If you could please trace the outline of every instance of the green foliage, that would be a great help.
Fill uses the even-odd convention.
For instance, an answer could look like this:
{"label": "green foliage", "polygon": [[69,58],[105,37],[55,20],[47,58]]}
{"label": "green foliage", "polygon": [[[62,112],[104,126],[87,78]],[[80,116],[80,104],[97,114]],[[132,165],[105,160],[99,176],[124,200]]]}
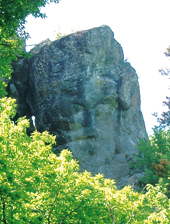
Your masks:
{"label": "green foliage", "polygon": [[56,35],[55,36],[56,40],[57,40],[63,37],[76,32],[78,31],[72,28],[70,31],[71,32],[66,33],[68,34],[61,32],[60,27],[59,25],[59,28],[57,32],[55,30]]}
{"label": "green foliage", "polygon": [[[142,179],[141,180],[141,187],[143,188],[147,183],[154,184],[158,183],[159,182],[159,178],[162,178],[164,184],[169,184],[170,170],[170,131],[169,129],[165,129],[163,125],[160,124],[159,126],[155,126],[153,129],[153,134],[150,138],[150,141],[147,142],[142,140],[139,146],[139,155],[136,156],[136,163],[132,164],[133,168],[141,170],[139,171],[144,171],[144,175]],[[169,196],[169,191],[168,194]]]}
{"label": "green foliage", "polygon": [[67,35],[68,34],[61,33],[60,31],[58,32],[57,32],[55,37],[56,39],[57,40]]}
{"label": "green foliage", "polygon": [[53,144],[55,144],[55,137],[46,132],[40,133],[36,131],[29,137],[26,133],[26,129],[28,126],[28,120],[21,118],[15,123],[11,120],[15,115],[15,101],[7,97],[0,100],[0,195],[0,223],[30,223],[35,224],[42,223],[46,224],[54,223],[58,224],[75,223],[89,223],[93,224],[114,223],[120,223],[124,224],[133,223],[169,223],[170,217],[170,212],[169,208],[170,202],[158,185],[155,187],[148,185],[146,194],[135,192],[129,185],[120,190],[117,190],[114,180],[106,179],[100,174],[92,177],[90,173],[86,171],[80,174],[78,162],[73,159],[71,152],[64,149],[58,157],[51,150]]}
{"label": "green foliage", "polygon": [[[0,207],[0,222],[5,224],[9,223],[20,224],[29,223],[36,224],[41,223],[46,224],[86,223],[90,224],[111,223],[115,224],[142,223],[169,223],[170,219],[170,202],[168,198],[164,193],[166,192],[166,186],[163,181],[155,186],[147,185],[146,189],[146,193],[141,193],[135,192],[129,185],[120,190],[117,189],[113,180],[106,179],[100,174],[93,176],[87,171],[80,173],[77,161],[73,159],[71,152],[67,150],[63,150],[59,156],[52,153],[52,147],[55,142],[55,137],[46,132],[40,133],[36,131],[29,137],[26,132],[29,122],[24,118],[19,118],[15,123],[11,120],[15,117],[15,100],[8,98],[2,98],[0,101]],[[6,79],[10,77],[12,70],[11,64],[18,56],[22,55],[22,50],[23,40],[28,37],[24,30],[27,15],[31,14],[36,17],[45,18],[45,15],[40,12],[40,8],[51,2],[59,2],[59,0],[0,0],[0,95],[4,97],[5,93],[4,87]],[[169,150],[169,137],[164,138],[164,131],[153,139],[153,146],[149,156],[143,146],[142,156],[148,159],[144,164],[141,159],[139,163],[140,168],[147,168],[157,176],[156,172],[150,164],[155,163],[157,168],[161,159],[169,161],[169,157],[166,157]],[[166,177],[167,179],[169,170],[166,171]],[[162,170],[164,172],[167,167]]]}
{"label": "green foliage", "polygon": [[[63,150],[59,156],[52,153],[52,147],[55,142],[55,137],[46,132],[40,133],[36,131],[29,136],[26,131],[29,123],[25,118],[19,118],[15,123],[11,120],[15,117],[15,101],[10,98],[2,98],[0,101],[0,207],[0,222],[5,224],[9,223],[20,224],[29,223],[36,224],[41,223],[46,224],[83,223],[94,224],[111,223],[116,224],[120,223],[124,224],[135,223],[169,223],[170,219],[170,202],[168,198],[165,194],[166,190],[166,186],[163,181],[155,186],[147,185],[145,193],[135,192],[129,185],[120,190],[117,189],[113,180],[106,179],[100,174],[93,176],[87,171],[80,173],[77,161],[73,159],[71,152],[67,150]],[[0,93],[2,97],[6,94],[4,88],[6,79],[10,77],[12,70],[11,64],[18,56],[22,55],[22,50],[23,40],[28,37],[24,30],[27,15],[31,14],[36,17],[46,18],[40,11],[40,7],[45,6],[46,3],[55,2],[60,2],[57,0],[0,0]],[[157,169],[159,166],[160,159],[169,159],[163,157],[163,152],[169,150],[163,134],[161,138],[158,134],[159,140],[154,148],[144,165],[140,161],[139,166],[150,169],[150,162],[155,163]],[[157,176],[156,170],[152,168],[151,172]],[[143,158],[146,151],[143,147]],[[153,162],[151,155],[156,159]],[[166,173],[166,179],[168,176],[168,169]],[[57,36],[61,38],[61,33]],[[163,175],[165,170],[166,166],[163,170]],[[169,138],[165,139],[169,142]]]}
{"label": "green foliage", "polygon": [[47,3],[54,2],[58,4],[59,0],[38,0],[34,1],[30,0],[0,0],[0,78],[0,97],[5,96],[6,92],[4,88],[6,86],[5,81],[10,78],[10,74],[12,73],[12,68],[11,64],[13,60],[16,60],[18,56],[23,54],[23,50],[24,39],[28,38],[28,34],[24,30],[26,21],[26,17],[31,14],[35,17],[40,17],[45,19],[46,15],[40,12],[40,7],[44,7]]}
{"label": "green foliage", "polygon": [[[170,97],[166,97],[166,100],[163,102],[167,109],[167,111],[164,111],[158,119],[161,123],[167,127],[169,127],[170,125]],[[160,69],[159,71],[161,74],[162,75],[170,76],[170,69],[168,68],[164,68],[166,69]],[[166,50],[165,55],[166,57],[170,57],[170,45]],[[155,114],[156,116],[157,118],[157,113]]]}

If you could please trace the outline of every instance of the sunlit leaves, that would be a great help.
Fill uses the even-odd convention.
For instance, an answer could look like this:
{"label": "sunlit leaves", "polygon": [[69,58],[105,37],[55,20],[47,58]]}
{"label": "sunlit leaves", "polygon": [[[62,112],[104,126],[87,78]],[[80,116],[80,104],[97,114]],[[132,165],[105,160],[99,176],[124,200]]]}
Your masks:
{"label": "sunlit leaves", "polygon": [[0,99],[0,171],[0,222],[5,223],[39,223],[46,224],[83,223],[103,224],[120,223],[124,224],[133,223],[149,223],[169,223],[170,217],[170,212],[169,208],[170,202],[165,193],[161,185],[153,186],[147,185],[145,194],[136,192],[129,186],[125,186],[122,190],[118,190],[115,185],[115,181],[105,178],[100,174],[93,176],[87,171],[79,172],[79,167],[78,162],[74,160],[70,151],[64,149],[58,157],[51,151],[52,147],[55,143],[55,137],[46,132],[40,133],[36,131],[29,137],[26,132],[29,122],[24,118],[20,118],[17,122],[13,123],[12,118],[15,114],[15,107],[14,100],[8,98]]}

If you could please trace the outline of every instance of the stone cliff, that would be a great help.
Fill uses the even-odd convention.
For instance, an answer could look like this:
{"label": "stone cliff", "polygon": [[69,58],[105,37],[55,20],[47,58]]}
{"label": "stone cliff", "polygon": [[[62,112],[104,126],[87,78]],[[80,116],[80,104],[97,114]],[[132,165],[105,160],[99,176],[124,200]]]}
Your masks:
{"label": "stone cliff", "polygon": [[143,117],[140,108],[140,95],[138,79],[135,69],[131,67],[130,63],[124,61],[124,57],[122,47],[114,38],[114,34],[108,26],[102,26],[100,27],[71,34],[53,42],[48,41],[45,45],[32,51],[34,55],[29,59],[20,59],[14,65],[14,70],[12,82],[9,87],[10,95],[16,97],[18,102],[18,115],[36,116],[36,125],[39,131],[47,130],[51,133],[57,136],[57,143],[56,152],[66,148],[70,149],[80,164],[81,171],[85,169],[89,171],[93,174],[99,173],[103,173],[105,177],[112,178],[117,181],[118,186],[122,186],[126,184],[131,176],[135,177],[129,168],[128,161],[133,158],[133,153],[137,153],[137,147],[139,140],[147,137]]}

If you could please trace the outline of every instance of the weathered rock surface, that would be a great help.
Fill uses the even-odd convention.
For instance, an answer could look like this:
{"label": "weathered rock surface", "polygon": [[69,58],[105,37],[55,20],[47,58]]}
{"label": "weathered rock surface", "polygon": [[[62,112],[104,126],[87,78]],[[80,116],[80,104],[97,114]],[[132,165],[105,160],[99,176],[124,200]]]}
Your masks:
{"label": "weathered rock surface", "polygon": [[135,70],[131,67],[130,63],[124,62],[124,57],[122,47],[114,38],[114,34],[108,26],[104,26],[75,33],[64,37],[51,43],[50,42],[41,48],[35,51],[32,59],[21,59],[14,65],[13,84],[22,100],[28,107],[29,112],[28,114],[36,116],[36,125],[39,131],[47,130],[51,133],[57,135],[57,146],[56,150],[59,151],[64,148],[68,148],[73,152],[73,156],[79,161],[81,170],[89,170],[92,174],[103,173],[106,177],[116,179],[118,186],[126,185],[132,174],[129,168],[128,161],[132,159],[133,153],[137,153],[137,145],[140,139],[146,138],[146,134],[144,122],[140,107],[140,94],[137,74]]}

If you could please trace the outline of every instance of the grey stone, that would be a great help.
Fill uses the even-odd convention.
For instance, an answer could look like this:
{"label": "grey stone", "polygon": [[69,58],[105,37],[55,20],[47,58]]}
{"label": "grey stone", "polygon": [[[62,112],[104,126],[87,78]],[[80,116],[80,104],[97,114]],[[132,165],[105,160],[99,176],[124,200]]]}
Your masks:
{"label": "grey stone", "polygon": [[[91,172],[93,175],[97,173],[103,173],[105,177],[116,179],[119,188],[124,185],[128,179],[132,175],[129,166],[128,161],[133,160],[133,154],[137,152],[137,146],[140,139],[147,138],[143,117],[140,108],[140,94],[137,74],[130,64],[124,61],[124,57],[122,47],[114,38],[114,34],[108,26],[102,26],[100,27],[71,34],[53,42],[45,45],[36,51],[32,50],[34,53],[32,58],[28,60],[24,59],[16,64],[14,70],[13,79],[16,89],[28,106],[30,111],[36,118],[36,125],[39,131],[47,130],[51,133],[57,135],[57,143],[56,152],[66,148],[71,150],[74,157],[79,161],[81,172],[85,169]],[[21,70],[25,67],[25,74],[21,74]],[[125,181],[121,180],[125,177]]]}

